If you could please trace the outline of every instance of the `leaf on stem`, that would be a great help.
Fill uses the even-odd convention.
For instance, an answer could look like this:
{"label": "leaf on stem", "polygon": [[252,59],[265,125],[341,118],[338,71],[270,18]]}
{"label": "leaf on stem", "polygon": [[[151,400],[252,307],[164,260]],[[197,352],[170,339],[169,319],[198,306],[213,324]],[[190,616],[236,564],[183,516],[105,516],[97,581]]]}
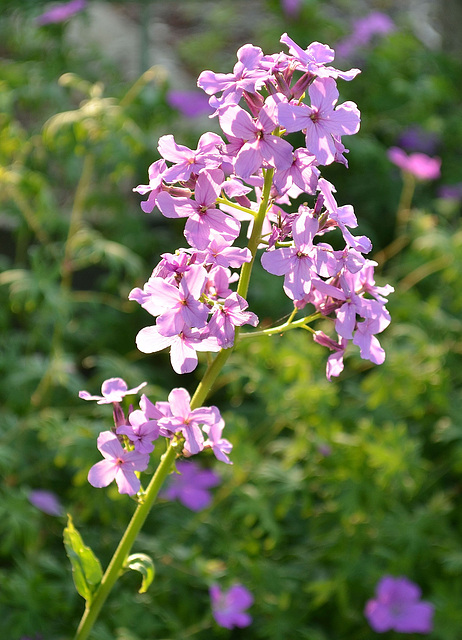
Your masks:
{"label": "leaf on stem", "polygon": [[78,592],[86,601],[88,605],[91,603],[92,597],[102,579],[102,570],[101,565],[91,549],[84,544],[79,532],[75,528],[71,517],[68,513],[68,522],[67,526],[64,530],[64,545],[72,566],[73,578],[75,586]]}

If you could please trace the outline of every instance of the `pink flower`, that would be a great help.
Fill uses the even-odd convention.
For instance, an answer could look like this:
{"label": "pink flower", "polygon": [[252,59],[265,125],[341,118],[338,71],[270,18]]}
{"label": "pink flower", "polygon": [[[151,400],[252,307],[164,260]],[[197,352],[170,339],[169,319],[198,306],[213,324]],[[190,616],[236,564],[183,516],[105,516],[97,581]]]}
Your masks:
{"label": "pink flower", "polygon": [[431,633],[433,626],[432,620],[434,611],[433,605],[428,602],[420,601],[421,592],[420,588],[405,577],[384,576],[376,588],[376,597],[367,602],[364,613],[370,625],[374,631],[381,633],[391,630],[403,633]]}
{"label": "pink flower", "polygon": [[134,495],[140,490],[140,479],[136,476],[135,471],[143,471],[147,468],[149,460],[149,455],[133,451],[126,451],[121,445],[116,435],[110,431],[105,431],[100,433],[97,442],[97,447],[105,459],[92,466],[88,474],[88,480],[92,486],[99,488],[107,486],[115,479],[120,493],[123,494]]}
{"label": "pink flower", "polygon": [[129,389],[124,380],[120,378],[112,378],[104,381],[102,385],[102,396],[95,396],[91,395],[86,391],[79,391],[79,398],[86,400],[96,400],[98,404],[108,404],[116,402],[121,402],[126,395],[130,395],[138,393],[139,390],[147,385],[147,382],[143,382],[135,388]]}
{"label": "pink flower", "polygon": [[408,155],[401,149],[397,147],[393,147],[388,150],[387,154],[390,161],[404,171],[413,175],[420,180],[433,180],[439,178],[441,174],[441,159],[437,157],[430,157],[422,153],[415,153]]}
{"label": "pink flower", "polygon": [[84,9],[87,4],[86,0],[72,0],[69,2],[60,4],[53,7],[36,18],[36,22],[40,25],[43,25],[62,22],[68,19]]}
{"label": "pink flower", "polygon": [[336,107],[339,95],[335,80],[331,78],[317,78],[309,87],[309,93],[311,101],[311,107],[305,104],[280,103],[279,108],[279,124],[289,132],[306,130],[306,147],[310,153],[314,155],[319,163],[323,165],[331,164],[336,158],[337,151],[335,140],[344,135],[354,135],[360,128],[360,114],[355,103],[348,101]]}
{"label": "pink flower", "polygon": [[185,447],[188,452],[193,455],[204,449],[204,438],[200,425],[208,424],[213,425],[215,421],[220,419],[220,415],[217,407],[202,407],[192,410],[190,404],[191,399],[189,394],[184,388],[175,388],[170,393],[168,399],[172,416],[167,416],[159,420],[158,424],[161,429],[173,432],[181,431],[185,441]]}

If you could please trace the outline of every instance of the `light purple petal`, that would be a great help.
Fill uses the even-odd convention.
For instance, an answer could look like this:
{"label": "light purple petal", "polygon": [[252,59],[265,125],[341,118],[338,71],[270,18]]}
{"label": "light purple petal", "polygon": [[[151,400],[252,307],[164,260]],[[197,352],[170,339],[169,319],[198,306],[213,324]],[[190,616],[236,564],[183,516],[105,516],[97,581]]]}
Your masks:
{"label": "light purple petal", "polygon": [[117,465],[113,460],[102,460],[91,467],[88,474],[88,480],[90,484],[96,488],[100,488],[108,486],[114,479],[117,471],[119,467]]}
{"label": "light purple petal", "polygon": [[136,337],[136,344],[139,351],[147,354],[156,352],[168,347],[174,342],[174,336],[166,337],[160,334],[159,333],[157,326],[149,326],[140,330]]}

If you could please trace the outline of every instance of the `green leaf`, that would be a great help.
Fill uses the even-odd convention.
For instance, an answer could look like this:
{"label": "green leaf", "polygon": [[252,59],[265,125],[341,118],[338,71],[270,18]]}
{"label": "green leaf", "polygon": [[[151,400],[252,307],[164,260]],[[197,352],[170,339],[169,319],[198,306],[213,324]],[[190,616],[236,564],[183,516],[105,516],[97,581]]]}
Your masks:
{"label": "green leaf", "polygon": [[89,547],[85,546],[79,533],[75,528],[71,517],[68,513],[68,524],[64,531],[64,543],[67,554],[71,562],[74,582],[78,593],[90,604],[94,593],[101,581],[102,577],[102,570],[100,562]]}
{"label": "green leaf", "polygon": [[142,583],[138,593],[145,593],[155,577],[155,569],[154,564],[151,558],[145,554],[139,553],[137,554],[133,554],[126,559],[125,568],[140,572],[142,575]]}

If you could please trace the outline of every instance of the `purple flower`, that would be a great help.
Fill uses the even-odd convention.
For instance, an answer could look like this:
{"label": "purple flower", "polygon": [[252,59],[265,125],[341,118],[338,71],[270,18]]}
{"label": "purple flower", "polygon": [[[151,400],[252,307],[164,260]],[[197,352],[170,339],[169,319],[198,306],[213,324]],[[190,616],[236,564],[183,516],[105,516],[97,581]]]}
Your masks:
{"label": "purple flower", "polygon": [[232,105],[220,111],[219,118],[221,128],[230,139],[236,139],[232,142],[239,141],[240,149],[237,154],[234,163],[235,174],[245,180],[262,166],[265,161],[281,170],[288,169],[292,164],[292,145],[273,133],[277,126],[274,101],[271,96],[266,101],[265,107],[261,109],[258,119],[254,120],[247,111],[236,105]]}
{"label": "purple flower", "polygon": [[240,224],[237,220],[216,208],[216,202],[221,190],[224,174],[220,169],[212,169],[200,173],[195,186],[194,200],[182,197],[173,197],[166,192],[162,192],[157,199],[157,204],[163,215],[169,218],[187,217],[184,234],[189,244],[193,247],[202,250],[206,248],[214,237],[220,237],[231,244],[238,237],[240,230]]}
{"label": "purple flower", "polygon": [[209,489],[216,486],[220,483],[220,477],[211,470],[205,469],[201,469],[199,465],[192,461],[183,461],[177,462],[176,467],[179,474],[172,474],[169,485],[166,490],[162,492],[162,497],[168,500],[177,500],[192,511],[199,511],[208,507],[212,500],[212,496],[208,490]]}
{"label": "purple flower", "polygon": [[370,625],[374,631],[381,633],[391,630],[403,633],[431,633],[433,626],[432,620],[434,611],[434,607],[430,602],[420,601],[421,593],[420,588],[405,577],[384,576],[380,581],[376,589],[376,598],[367,602],[364,613]]}
{"label": "purple flower", "polygon": [[225,104],[237,104],[245,91],[252,93],[261,87],[269,72],[259,66],[264,54],[261,49],[250,44],[246,44],[237,51],[237,55],[238,61],[234,67],[233,72],[228,74],[219,73],[215,73],[209,70],[203,71],[200,75],[197,82],[198,86],[202,89],[209,95],[213,96],[218,93],[223,92],[220,98],[211,99],[210,104],[214,107],[218,107]]}
{"label": "purple flower", "polygon": [[226,439],[222,438],[222,434],[225,424],[223,419],[220,416],[213,425],[204,425],[203,430],[210,438],[204,442],[204,447],[210,446],[214,454],[217,459],[228,464],[233,464],[230,460],[228,456],[232,449],[232,444]]}
{"label": "purple flower", "polygon": [[212,585],[210,589],[210,596],[213,616],[219,626],[230,629],[237,627],[244,627],[249,626],[252,622],[251,616],[244,611],[252,605],[254,600],[253,595],[242,585],[236,584],[226,591],[222,591],[218,585]]}
{"label": "purple flower", "polygon": [[216,337],[221,347],[225,349],[232,347],[234,343],[235,331],[235,326],[242,326],[246,324],[257,325],[259,321],[257,316],[252,312],[245,311],[248,305],[244,298],[234,292],[225,300],[223,304],[217,304],[208,325],[209,329],[211,335]]}
{"label": "purple flower", "polygon": [[92,466],[88,474],[88,480],[92,486],[99,488],[107,486],[115,479],[118,486],[119,493],[123,494],[134,495],[140,490],[140,479],[136,476],[135,471],[143,471],[147,468],[149,460],[149,455],[135,451],[126,451],[121,445],[116,435],[110,431],[105,431],[100,433],[97,442],[97,447],[105,459]]}
{"label": "purple flower", "polygon": [[341,78],[348,81],[352,80],[360,73],[360,69],[351,69],[345,72],[340,71],[332,67],[324,67],[325,64],[334,60],[335,55],[334,50],[327,45],[316,42],[311,43],[305,51],[298,45],[285,33],[280,37],[280,42],[287,45],[290,52],[293,57],[298,69],[307,72],[311,75],[323,78]]}
{"label": "purple flower", "polygon": [[408,151],[419,152],[429,155],[433,155],[435,152],[440,140],[438,134],[426,131],[418,126],[413,126],[404,131],[399,137],[398,142],[398,146]]}
{"label": "purple flower", "polygon": [[124,380],[120,378],[112,378],[104,381],[102,385],[102,396],[92,396],[86,391],[79,391],[79,398],[86,400],[96,400],[98,404],[108,404],[116,402],[121,402],[126,395],[136,394],[139,390],[147,385],[147,382],[143,382],[135,388],[129,389]]}
{"label": "purple flower", "polygon": [[223,145],[223,140],[215,133],[207,132],[202,135],[199,140],[197,150],[192,150],[183,145],[178,145],[171,134],[162,136],[158,142],[158,152],[167,160],[175,164],[171,167],[164,172],[163,177],[166,182],[187,181],[193,173],[198,174],[203,168],[216,168],[221,164],[222,160],[218,151],[218,146]]}
{"label": "purple flower", "polygon": [[338,54],[344,57],[350,56],[357,48],[369,46],[375,36],[384,36],[394,31],[395,26],[391,18],[387,15],[381,12],[373,12],[364,17],[354,21],[353,30],[351,34],[338,43],[336,49]]}
{"label": "purple flower", "polygon": [[87,4],[86,0],[72,0],[69,2],[57,5],[53,7],[36,18],[36,22],[40,25],[43,25],[62,22],[70,18],[84,9]]}
{"label": "purple flower", "polygon": [[318,221],[311,214],[310,210],[303,210],[296,218],[292,228],[292,232],[294,243],[294,247],[283,247],[264,252],[260,260],[265,270],[274,275],[284,275],[284,290],[289,297],[295,300],[303,298],[305,294],[309,293],[311,286],[311,279],[313,264],[313,254],[315,250],[313,243],[313,239],[318,229]]}
{"label": "purple flower", "polygon": [[387,154],[390,161],[404,171],[413,175],[420,180],[433,180],[439,178],[441,173],[440,169],[441,165],[441,159],[437,157],[430,157],[422,153],[415,153],[408,155],[401,149],[397,147],[393,147],[388,150]]}
{"label": "purple flower", "polygon": [[63,514],[64,510],[55,493],[45,490],[31,490],[28,496],[29,502],[34,506],[47,514],[55,516],[59,516]]}
{"label": "purple flower", "polygon": [[202,407],[192,410],[190,403],[191,399],[189,394],[186,389],[180,388],[175,388],[170,393],[168,399],[171,411],[171,415],[160,419],[158,422],[162,435],[162,430],[166,430],[167,433],[181,431],[185,441],[185,447],[186,451],[193,455],[204,449],[204,438],[200,425],[207,424],[211,426],[220,418],[219,410],[215,407]]}
{"label": "purple flower", "polygon": [[311,107],[305,104],[280,103],[279,108],[279,117],[280,125],[285,128],[287,132],[306,130],[306,147],[316,158],[320,164],[327,165],[335,161],[337,151],[335,140],[344,135],[354,135],[360,128],[360,114],[355,103],[348,101],[336,107],[339,95],[335,80],[331,78],[317,78],[309,87],[309,93],[311,101]]}
{"label": "purple flower", "polygon": [[281,0],[281,6],[283,11],[287,17],[291,18],[295,18],[299,15],[301,8],[302,0]]}
{"label": "purple flower", "polygon": [[133,444],[136,452],[147,454],[151,453],[154,449],[153,441],[159,436],[159,428],[156,420],[151,420],[147,419],[145,413],[140,410],[135,410],[130,413],[129,418],[130,425],[122,425],[117,428],[117,435],[126,435]]}
{"label": "purple flower", "polygon": [[208,97],[199,91],[180,91],[172,90],[167,93],[167,102],[174,108],[181,112],[184,117],[193,118],[205,114],[211,114],[213,110],[210,106]]}
{"label": "purple flower", "polygon": [[442,185],[438,192],[438,197],[449,200],[462,201],[462,182],[450,185]]}
{"label": "purple flower", "polygon": [[206,337],[203,330],[185,328],[178,334],[174,336],[166,337],[159,333],[157,326],[148,326],[140,330],[136,337],[136,344],[138,349],[144,353],[153,353],[164,349],[170,346],[170,356],[172,367],[177,374],[191,373],[197,366],[198,362],[197,351],[202,352],[206,351],[213,352],[217,352],[221,348],[216,338],[208,335],[208,328],[205,329]]}

